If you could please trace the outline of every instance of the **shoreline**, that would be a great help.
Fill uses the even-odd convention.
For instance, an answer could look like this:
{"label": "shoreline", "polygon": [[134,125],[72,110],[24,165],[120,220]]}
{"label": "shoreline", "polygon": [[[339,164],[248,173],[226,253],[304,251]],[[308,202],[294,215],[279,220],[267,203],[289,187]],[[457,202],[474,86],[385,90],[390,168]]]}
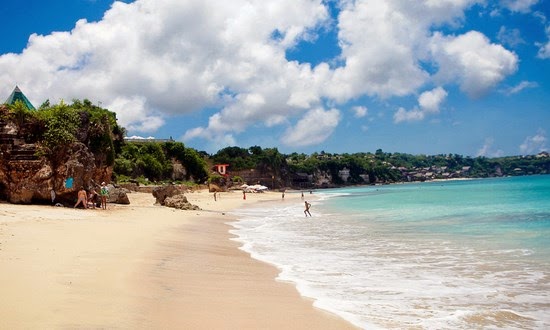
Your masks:
{"label": "shoreline", "polygon": [[[202,211],[182,211],[154,205],[152,194],[136,193],[128,194],[132,204],[126,206],[109,204],[109,210],[78,210],[47,206],[0,204],[0,278],[3,296],[0,306],[0,328],[109,328],[138,329],[161,328],[171,329],[186,328],[238,328],[242,329],[275,328],[356,329],[353,325],[337,316],[314,307],[312,300],[300,296],[294,284],[276,281],[279,270],[273,265],[254,259],[240,248],[241,244],[232,239],[230,222],[237,220],[228,212],[261,201],[276,201],[281,199],[280,193],[248,194],[245,202],[240,193],[221,193],[219,201],[214,201],[212,195],[204,191],[186,193],[190,203],[201,206]],[[300,199],[299,195],[287,194],[285,200]]]}

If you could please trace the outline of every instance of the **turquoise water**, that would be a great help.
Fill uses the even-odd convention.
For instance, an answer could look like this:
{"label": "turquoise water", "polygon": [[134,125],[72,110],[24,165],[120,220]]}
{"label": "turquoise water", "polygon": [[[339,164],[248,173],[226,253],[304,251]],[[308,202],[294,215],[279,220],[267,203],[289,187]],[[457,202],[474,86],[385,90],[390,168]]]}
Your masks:
{"label": "turquoise water", "polygon": [[234,232],[253,257],[277,265],[281,270],[280,279],[295,283],[301,294],[315,299],[315,305],[335,313],[363,328],[372,329],[443,329],[500,328],[541,329],[550,328],[550,176],[539,176],[406,184],[317,191],[311,197],[313,218],[304,218],[302,203],[275,203],[272,209],[245,209],[237,213],[240,219]]}
{"label": "turquoise water", "polygon": [[324,194],[337,195],[324,205],[337,211],[354,214],[361,213],[365,218],[383,225],[385,230],[401,232],[407,230],[412,234],[451,236],[455,239],[472,240],[484,240],[486,244],[493,244],[497,247],[521,248],[530,250],[532,257],[550,262],[550,175],[474,180],[437,182],[369,187],[330,191]]}

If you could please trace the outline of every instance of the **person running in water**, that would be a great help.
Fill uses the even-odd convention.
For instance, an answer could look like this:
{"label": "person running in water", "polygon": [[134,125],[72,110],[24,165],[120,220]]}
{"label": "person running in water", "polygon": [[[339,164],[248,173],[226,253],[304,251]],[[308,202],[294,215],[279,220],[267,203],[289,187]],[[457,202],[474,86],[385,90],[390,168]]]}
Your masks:
{"label": "person running in water", "polygon": [[312,216],[310,212],[310,210],[311,204],[309,202],[305,201],[305,208],[304,213],[307,218],[308,214],[310,217]]}

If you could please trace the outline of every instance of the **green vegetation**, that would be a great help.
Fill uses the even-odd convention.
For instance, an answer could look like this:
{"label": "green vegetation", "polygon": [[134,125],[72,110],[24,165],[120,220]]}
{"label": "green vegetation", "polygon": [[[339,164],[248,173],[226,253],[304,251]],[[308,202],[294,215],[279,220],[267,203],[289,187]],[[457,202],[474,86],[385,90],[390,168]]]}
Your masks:
{"label": "green vegetation", "polygon": [[43,146],[50,150],[54,150],[56,149],[77,141],[77,134],[80,124],[80,116],[78,111],[74,108],[61,103],[60,105],[52,106],[54,107],[41,108],[36,112],[32,112],[37,120],[36,126],[41,126],[43,123],[43,138],[42,140]]}
{"label": "green vegetation", "polygon": [[277,148],[262,148],[258,146],[243,148],[233,146],[222,149],[213,155],[187,147],[181,142],[168,142],[124,143],[125,130],[117,124],[116,115],[112,112],[94,105],[88,100],[73,100],[72,104],[51,105],[49,101],[44,102],[37,110],[31,110],[19,100],[13,104],[0,106],[0,120],[15,122],[19,127],[19,134],[26,142],[36,145],[38,154],[55,158],[56,154],[65,151],[75,143],[82,143],[94,154],[97,166],[113,166],[115,178],[119,181],[133,181],[143,184],[166,181],[191,184],[208,182],[224,184],[227,178],[209,172],[209,164],[230,164],[230,179],[234,184],[243,183],[246,179],[269,180],[272,186],[277,183],[281,186],[312,184],[311,178],[328,178],[330,184],[340,185],[374,183],[386,183],[406,181],[421,181],[441,178],[506,176],[550,173],[550,158],[546,152],[536,155],[493,158],[479,157],[472,158],[456,154],[426,155],[413,155],[401,153],[387,153],[379,149],[373,153],[333,154],[322,151],[310,155],[294,153],[287,155],[281,154]]}
{"label": "green vegetation", "polygon": [[76,142],[84,143],[96,157],[97,165],[110,165],[114,164],[115,155],[124,135],[124,129],[117,124],[115,113],[94,105],[88,100],[75,100],[69,105],[62,101],[56,105],[51,105],[49,101],[44,102],[37,110],[28,109],[22,101],[17,101],[12,105],[5,105],[3,109],[8,109],[2,112],[2,119],[11,120],[18,124],[20,136],[28,143],[33,143],[37,145],[38,153],[42,155],[53,155],[64,150]]}
{"label": "green vegetation", "polygon": [[220,150],[212,156],[212,161],[217,164],[231,164],[231,171],[237,171],[249,169],[257,169],[261,171],[269,171],[276,175],[281,175],[286,166],[285,156],[279,152],[277,148],[269,148],[263,149],[258,146],[253,146],[248,149],[237,147],[228,147]]}
{"label": "green vegetation", "polygon": [[[191,180],[197,183],[203,182],[208,179],[208,174],[206,162],[202,156],[196,151],[190,148],[185,148],[184,144],[180,142],[174,142],[156,143],[152,142],[140,143],[133,143],[129,142],[122,145],[120,154],[118,154],[114,164],[114,171],[119,181],[142,177],[151,181],[174,181],[180,179],[174,176],[174,166],[177,162],[181,164],[186,168],[185,180]],[[148,183],[146,179],[139,183]]]}
{"label": "green vegetation", "polygon": [[[535,174],[550,174],[550,158],[546,152],[536,156],[521,156],[494,158],[479,157],[473,158],[455,154],[429,156],[425,155],[414,155],[399,153],[385,153],[379,149],[374,153],[332,154],[323,152],[310,155],[292,153],[286,159],[291,173],[300,173],[313,174],[317,171],[324,171],[330,173],[335,184],[357,184],[366,183],[364,177],[368,175],[370,183],[377,182],[393,182],[464,177],[473,178]],[[340,176],[340,172],[343,168],[349,170],[349,176],[345,183]]]}

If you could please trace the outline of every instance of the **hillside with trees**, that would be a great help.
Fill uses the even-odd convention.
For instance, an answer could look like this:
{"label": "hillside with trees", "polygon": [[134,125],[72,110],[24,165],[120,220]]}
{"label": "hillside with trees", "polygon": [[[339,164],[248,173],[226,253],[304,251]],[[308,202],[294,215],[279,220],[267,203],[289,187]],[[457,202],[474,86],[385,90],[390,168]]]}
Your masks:
{"label": "hillside with trees", "polygon": [[164,142],[160,143],[152,142],[145,142],[127,142],[122,145],[115,161],[114,172],[117,181],[135,181],[144,184],[152,182],[172,181],[190,181],[196,183],[204,183],[208,178],[209,173],[205,157],[192,148],[186,148],[182,142]]}
{"label": "hillside with trees", "polygon": [[[224,148],[211,155],[203,151],[198,151],[174,140],[129,142],[124,139],[125,129],[118,125],[115,113],[94,105],[88,100],[75,100],[70,104],[63,103],[52,105],[47,100],[37,109],[31,109],[20,101],[0,106],[0,198],[19,203],[48,200],[52,190],[56,191],[61,199],[71,200],[77,187],[94,187],[100,181],[117,182],[133,182],[142,184],[159,183],[184,183],[189,185],[215,183],[224,189],[244,183],[264,185],[272,189],[337,187],[346,185],[379,184],[460,178],[476,178],[544,174],[550,173],[550,157],[546,151],[535,155],[492,158],[463,156],[458,154],[414,155],[403,153],[389,153],[381,151],[336,154],[322,151],[311,154],[297,153],[283,154],[276,148],[263,148],[256,146],[245,148],[233,146]],[[217,173],[215,164],[221,164],[228,169],[227,173]],[[74,185],[68,186],[67,179],[74,180]]]}
{"label": "hillside with trees", "polygon": [[[253,184],[261,184],[273,189],[335,187],[348,185],[377,184],[463,178],[478,178],[542,174],[550,174],[550,158],[546,152],[530,156],[517,156],[494,158],[461,156],[457,154],[425,155],[414,155],[402,153],[386,153],[379,149],[373,153],[368,152],[336,154],[323,152],[310,154],[297,153],[285,154],[280,153],[277,148],[263,148],[256,146],[244,148],[234,146],[224,148],[212,155],[189,148],[178,142],[164,143],[125,143],[115,162],[115,176],[121,181],[136,180],[142,183],[169,181],[191,181],[197,183],[211,182],[224,186],[246,183]],[[225,176],[215,173],[214,164],[228,164],[228,172]],[[186,173],[176,170],[182,165]]]}
{"label": "hillside with trees", "polygon": [[426,155],[414,155],[402,153],[387,153],[379,149],[375,153],[365,152],[350,154],[314,153],[310,155],[294,153],[287,155],[282,154],[275,148],[263,149],[257,145],[248,149],[236,147],[226,147],[210,157],[213,162],[228,164],[230,172],[240,177],[246,176],[249,182],[260,183],[272,188],[295,187],[329,187],[360,184],[374,184],[460,178],[477,178],[541,174],[550,174],[550,158],[546,152],[530,156],[516,156],[495,158],[477,157],[473,158],[456,154]]}
{"label": "hillside with trees", "polygon": [[531,156],[520,156],[493,158],[479,157],[472,158],[456,154],[426,155],[413,155],[401,153],[386,153],[379,149],[374,153],[332,154],[323,152],[310,155],[298,154],[292,154],[287,158],[292,174],[303,173],[314,176],[320,171],[328,174],[332,179],[332,183],[339,185],[352,184],[368,184],[419,181],[438,179],[467,178],[478,178],[521,175],[544,174],[550,173],[550,159],[546,152]]}

